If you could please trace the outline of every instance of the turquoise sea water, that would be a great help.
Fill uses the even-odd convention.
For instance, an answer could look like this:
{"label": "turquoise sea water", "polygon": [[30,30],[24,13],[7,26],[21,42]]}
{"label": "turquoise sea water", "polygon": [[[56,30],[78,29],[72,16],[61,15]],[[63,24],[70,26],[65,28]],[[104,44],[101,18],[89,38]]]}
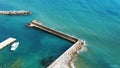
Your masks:
{"label": "turquoise sea water", "polygon": [[[5,50],[0,51],[0,65],[6,67],[4,66],[8,66],[16,61],[18,63],[20,62],[24,64],[24,68],[39,68],[38,58],[41,62],[42,59],[44,65],[45,61],[52,57],[55,59],[56,55],[58,56],[65,51],[68,47],[72,45],[73,44],[69,42],[62,39],[60,39],[50,34],[48,34],[42,31],[25,27],[25,25],[33,19],[37,19],[47,26],[66,33],[87,41],[87,45],[88,51],[82,52],[79,55],[75,63],[76,68],[120,68],[120,58],[119,60],[120,54],[120,36],[119,38],[120,32],[120,5],[120,1],[118,0],[18,0],[14,1],[6,0],[0,0],[0,10],[20,10],[24,9],[25,10],[29,10],[33,12],[33,14],[29,16],[0,16],[0,41],[4,40],[10,36],[17,38],[20,42],[21,43],[18,49],[14,52],[13,53],[9,52],[9,47],[4,49]],[[16,59],[16,56],[20,56],[18,57]],[[34,47],[37,46],[39,47]],[[45,50],[48,49],[47,51]],[[53,50],[48,50],[51,49]]]}
{"label": "turquoise sea water", "polygon": [[0,40],[1,42],[6,39],[10,37],[13,37],[17,39],[20,43],[19,47],[14,51],[16,52],[11,52],[10,50],[10,46],[7,47],[1,50],[0,51],[0,67],[3,68],[45,68],[51,63],[58,57],[74,43],[72,43],[63,39],[59,38],[55,36],[40,30],[27,27],[27,25],[29,21],[26,17],[12,16],[13,17],[9,16],[1,16],[0,33]]}
{"label": "turquoise sea water", "polygon": [[[13,37],[17,39],[20,43],[19,47],[14,51],[16,52],[11,52],[10,50],[10,46],[7,47],[1,50],[0,51],[0,67],[3,68],[22,68],[20,67],[25,68],[45,68],[51,63],[58,57],[67,49],[74,43],[72,43],[63,39],[57,37],[53,35],[47,33],[43,31],[37,29],[29,28],[27,26],[27,21],[30,21],[28,20],[24,17],[20,17],[14,16],[13,17],[9,16],[0,16],[3,17],[0,21],[1,21],[0,28],[0,40],[1,42],[6,39],[10,37]],[[16,67],[17,66],[19,67]]]}

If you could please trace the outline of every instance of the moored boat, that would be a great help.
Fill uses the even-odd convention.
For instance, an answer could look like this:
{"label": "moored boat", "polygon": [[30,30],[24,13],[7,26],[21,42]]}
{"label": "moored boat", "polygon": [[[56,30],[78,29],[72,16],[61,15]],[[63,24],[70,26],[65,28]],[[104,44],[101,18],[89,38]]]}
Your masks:
{"label": "moored boat", "polygon": [[11,49],[9,50],[13,51],[16,50],[17,46],[18,48],[19,42],[15,42],[11,45]]}

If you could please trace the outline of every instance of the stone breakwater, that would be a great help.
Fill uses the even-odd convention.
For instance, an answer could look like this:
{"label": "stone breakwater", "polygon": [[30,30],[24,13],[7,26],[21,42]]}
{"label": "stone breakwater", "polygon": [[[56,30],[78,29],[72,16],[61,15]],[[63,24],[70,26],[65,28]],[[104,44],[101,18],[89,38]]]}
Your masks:
{"label": "stone breakwater", "polygon": [[36,20],[34,20],[27,26],[31,27],[35,27],[50,33],[59,37],[65,39],[74,43],[78,41],[77,40],[76,38],[69,35],[65,34],[61,32],[47,27],[43,25],[39,22]]}
{"label": "stone breakwater", "polygon": [[55,60],[52,64],[47,67],[50,68],[73,68],[73,66],[71,64],[72,62],[76,57],[78,53],[77,51],[81,51],[79,50],[82,49],[83,45],[83,42],[79,40],[74,44],[66,51],[59,57],[57,57],[59,58]]}
{"label": "stone breakwater", "polygon": [[59,57],[51,64],[46,68],[73,68],[71,64],[72,62],[76,57],[79,51],[83,48],[85,43],[84,42],[83,40],[80,40],[76,38],[69,35],[65,34],[61,32],[47,27],[43,25],[39,22],[37,20],[33,20],[30,24],[27,25],[30,27],[34,27],[45,31],[55,35],[59,37],[63,38],[74,43],[71,47],[67,50]]}
{"label": "stone breakwater", "polygon": [[0,11],[0,15],[28,15],[32,13],[29,11],[20,10],[20,11],[11,10],[9,11]]}

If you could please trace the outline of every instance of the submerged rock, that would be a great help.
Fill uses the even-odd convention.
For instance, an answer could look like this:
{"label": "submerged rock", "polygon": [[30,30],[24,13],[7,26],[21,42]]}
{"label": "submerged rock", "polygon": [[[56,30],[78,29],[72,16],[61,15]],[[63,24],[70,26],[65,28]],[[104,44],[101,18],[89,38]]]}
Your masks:
{"label": "submerged rock", "polygon": [[10,68],[22,68],[23,61],[20,59],[16,59],[10,66]]}
{"label": "submerged rock", "polygon": [[48,68],[46,67],[51,64],[55,59],[53,56],[49,56],[51,57],[44,58],[41,60],[40,61],[40,65],[44,67],[44,68]]}

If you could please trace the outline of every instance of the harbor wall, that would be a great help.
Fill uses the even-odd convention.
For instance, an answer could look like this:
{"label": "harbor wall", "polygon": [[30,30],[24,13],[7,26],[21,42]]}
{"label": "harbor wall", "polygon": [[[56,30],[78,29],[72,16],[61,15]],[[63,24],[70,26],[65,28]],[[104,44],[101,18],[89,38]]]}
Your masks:
{"label": "harbor wall", "polygon": [[66,51],[59,57],[57,57],[59,58],[55,60],[52,64],[47,67],[50,68],[72,68],[71,62],[72,64],[72,62],[76,57],[78,53],[79,50],[80,52],[80,48],[81,50],[83,46],[82,41],[79,40],[74,44]]}
{"label": "harbor wall", "polygon": [[35,20],[34,20],[27,26],[34,27],[35,27],[50,33],[62,38],[72,42],[74,43],[77,42],[78,39],[69,35],[65,34],[61,32],[47,27],[43,25],[39,22]]}
{"label": "harbor wall", "polygon": [[55,35],[62,38],[66,39],[74,43],[71,47],[67,50],[59,57],[51,64],[46,68],[72,68],[73,64],[72,66],[71,64],[76,57],[78,53],[84,46],[84,41],[82,40],[80,40],[72,36],[65,34],[61,32],[47,27],[43,25],[39,22],[37,20],[33,20],[32,22],[28,24],[29,27],[33,27],[38,28],[45,31]]}

